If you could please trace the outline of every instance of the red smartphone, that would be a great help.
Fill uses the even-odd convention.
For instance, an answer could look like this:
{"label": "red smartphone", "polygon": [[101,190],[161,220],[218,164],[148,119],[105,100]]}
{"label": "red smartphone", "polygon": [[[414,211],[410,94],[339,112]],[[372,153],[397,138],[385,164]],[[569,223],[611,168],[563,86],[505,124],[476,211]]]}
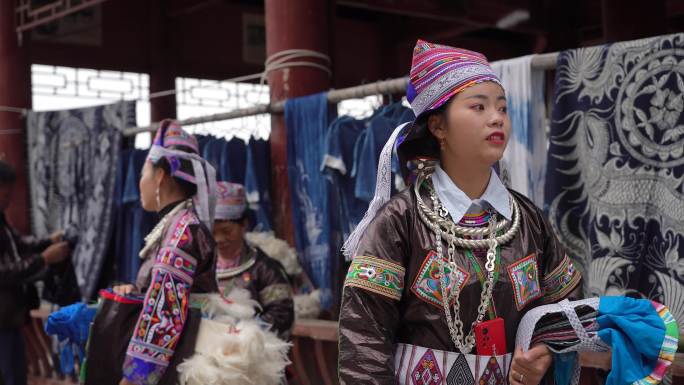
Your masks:
{"label": "red smartphone", "polygon": [[489,356],[502,355],[507,353],[505,333],[504,321],[501,317],[491,320],[485,321],[475,325],[476,352],[479,355]]}

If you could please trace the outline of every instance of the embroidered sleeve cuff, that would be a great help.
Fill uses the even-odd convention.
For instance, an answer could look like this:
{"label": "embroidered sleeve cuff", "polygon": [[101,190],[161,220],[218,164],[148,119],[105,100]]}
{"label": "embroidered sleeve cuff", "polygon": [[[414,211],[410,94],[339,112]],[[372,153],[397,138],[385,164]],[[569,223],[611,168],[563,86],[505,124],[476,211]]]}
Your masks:
{"label": "embroidered sleeve cuff", "polygon": [[129,381],[137,385],[156,385],[160,380],[166,369],[166,366],[153,363],[139,358],[126,355],[123,367],[123,376]]}
{"label": "embroidered sleeve cuff", "polygon": [[404,282],[405,268],[398,264],[375,257],[367,256],[355,256],[348,271],[345,282],[345,287],[357,287],[386,297],[393,300],[399,300],[403,294]]}
{"label": "embroidered sleeve cuff", "polygon": [[571,259],[566,254],[557,267],[544,278],[544,303],[554,303],[563,299],[574,290],[581,280],[581,274],[575,267]]}

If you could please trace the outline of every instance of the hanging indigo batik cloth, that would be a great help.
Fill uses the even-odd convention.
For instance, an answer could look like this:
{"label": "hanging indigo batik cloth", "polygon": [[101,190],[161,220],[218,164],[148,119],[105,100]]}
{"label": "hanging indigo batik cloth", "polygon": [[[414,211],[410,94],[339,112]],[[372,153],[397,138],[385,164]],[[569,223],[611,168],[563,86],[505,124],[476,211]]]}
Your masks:
{"label": "hanging indigo batik cloth", "polygon": [[585,289],[588,296],[609,295],[625,295],[648,298],[666,305],[676,319],[684,319],[684,95],[684,33],[667,36],[562,52],[558,58],[545,195],[551,222],[560,240],[569,252],[575,255],[585,271]]}
{"label": "hanging indigo batik cloth", "polygon": [[330,242],[330,225],[328,215],[329,194],[327,181],[320,168],[324,156],[325,140],[331,118],[325,93],[287,100],[285,106],[285,119],[287,130],[287,148],[288,170],[296,245],[302,264],[316,287],[321,290],[321,305],[328,310],[332,303],[331,288],[333,261]]}
{"label": "hanging indigo batik cloth", "polygon": [[74,225],[80,229],[79,240],[73,252],[72,259],[79,287],[84,298],[90,298],[94,293],[108,246],[111,232],[114,188],[122,132],[125,127],[135,126],[135,102],[121,102],[116,104],[64,111],[30,112],[27,118],[29,173],[30,179],[33,232],[37,235],[44,236],[55,230]]}

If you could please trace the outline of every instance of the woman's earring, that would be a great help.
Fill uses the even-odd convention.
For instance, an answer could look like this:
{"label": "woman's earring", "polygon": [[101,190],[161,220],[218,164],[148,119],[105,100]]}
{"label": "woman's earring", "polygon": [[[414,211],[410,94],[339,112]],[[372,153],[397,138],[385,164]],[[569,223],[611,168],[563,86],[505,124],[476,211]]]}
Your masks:
{"label": "woman's earring", "polygon": [[161,209],[160,195],[160,191],[159,186],[157,186],[156,191],[156,201],[158,211],[160,209]]}
{"label": "woman's earring", "polygon": [[445,149],[446,145],[446,140],[444,139],[440,139],[440,147],[443,151]]}

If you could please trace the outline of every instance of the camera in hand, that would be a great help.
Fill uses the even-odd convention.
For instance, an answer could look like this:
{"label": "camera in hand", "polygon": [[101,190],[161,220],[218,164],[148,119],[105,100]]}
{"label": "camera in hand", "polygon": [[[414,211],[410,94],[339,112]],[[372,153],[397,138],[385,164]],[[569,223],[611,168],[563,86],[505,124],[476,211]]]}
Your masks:
{"label": "camera in hand", "polygon": [[[44,286],[42,294],[43,299],[63,307],[72,304],[81,300],[81,295],[77,281],[72,260],[68,259],[57,264],[49,266],[44,279]],[[67,242],[72,251],[75,249],[79,241],[79,230],[78,226],[71,224],[64,229],[63,240]]]}

